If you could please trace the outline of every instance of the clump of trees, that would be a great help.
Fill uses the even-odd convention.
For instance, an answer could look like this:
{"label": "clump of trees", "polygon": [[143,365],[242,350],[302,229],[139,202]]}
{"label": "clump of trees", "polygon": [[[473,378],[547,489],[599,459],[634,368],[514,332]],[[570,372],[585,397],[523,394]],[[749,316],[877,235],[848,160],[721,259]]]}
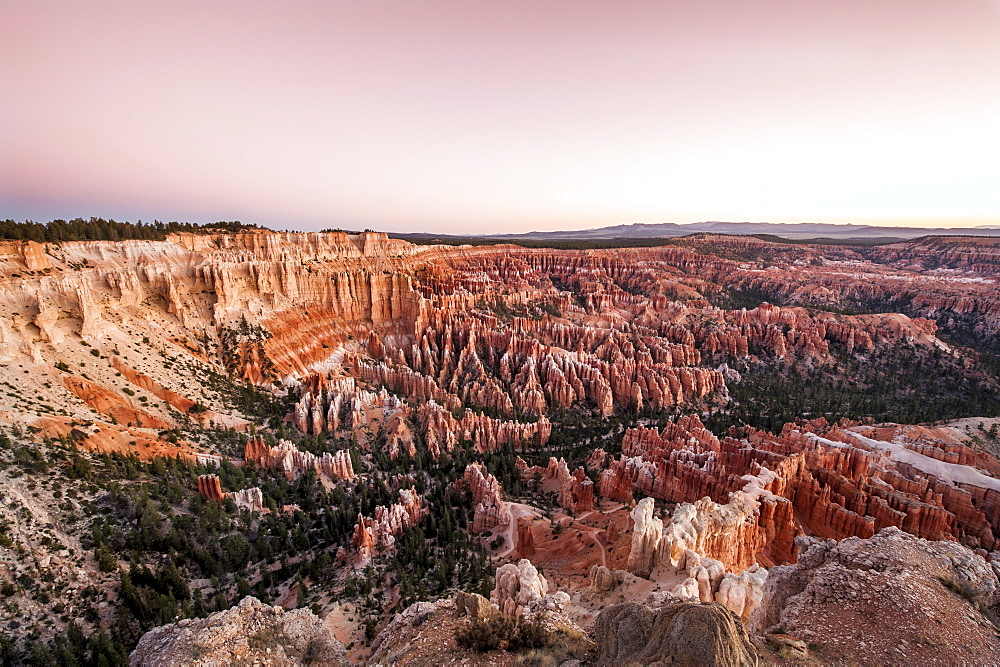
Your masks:
{"label": "clump of trees", "polygon": [[87,220],[79,217],[68,221],[60,219],[45,223],[31,221],[19,222],[9,219],[0,221],[0,238],[41,242],[83,241],[90,240],[165,240],[168,234],[181,232],[196,233],[210,233],[219,231],[233,233],[249,229],[263,229],[255,224],[242,223],[238,221],[222,221],[203,225],[185,222],[163,222],[143,223],[121,222],[92,217]]}
{"label": "clump of trees", "polygon": [[929,350],[915,346],[882,344],[866,355],[849,355],[842,349],[834,349],[834,364],[823,365],[797,359],[729,362],[741,373],[741,382],[729,383],[731,401],[725,410],[717,411],[703,421],[715,433],[723,433],[731,426],[748,425],[777,433],[785,423],[801,417],[813,418],[824,417],[833,423],[842,417],[909,424],[974,416],[1000,414],[1000,380],[985,367],[968,368],[965,362],[937,349]]}

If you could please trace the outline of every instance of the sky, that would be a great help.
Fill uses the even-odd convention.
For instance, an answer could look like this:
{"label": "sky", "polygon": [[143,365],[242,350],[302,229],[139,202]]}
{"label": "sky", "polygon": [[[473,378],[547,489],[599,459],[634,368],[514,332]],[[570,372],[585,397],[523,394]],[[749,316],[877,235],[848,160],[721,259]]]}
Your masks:
{"label": "sky", "polygon": [[756,221],[831,222],[950,227],[1000,223],[1000,0],[689,0],[550,0],[166,1],[0,0],[0,217],[31,220],[99,216],[121,220],[242,221],[289,229],[349,228],[462,234],[586,228],[634,222]]}

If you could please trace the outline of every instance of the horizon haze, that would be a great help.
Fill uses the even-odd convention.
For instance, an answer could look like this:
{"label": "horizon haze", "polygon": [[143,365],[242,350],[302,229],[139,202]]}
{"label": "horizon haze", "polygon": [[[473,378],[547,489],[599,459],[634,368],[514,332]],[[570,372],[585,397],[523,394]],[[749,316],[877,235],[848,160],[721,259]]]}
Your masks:
{"label": "horizon haze", "polygon": [[132,220],[233,220],[306,230],[372,227],[397,232],[502,234],[593,228],[641,221],[761,220],[949,228],[1000,224],[1000,20],[1000,2],[983,0],[808,3],[775,0],[739,6],[722,2],[494,2],[266,3],[206,2],[82,3],[9,1],[0,6],[0,92],[6,100],[0,134],[0,217],[38,220],[95,216]]}

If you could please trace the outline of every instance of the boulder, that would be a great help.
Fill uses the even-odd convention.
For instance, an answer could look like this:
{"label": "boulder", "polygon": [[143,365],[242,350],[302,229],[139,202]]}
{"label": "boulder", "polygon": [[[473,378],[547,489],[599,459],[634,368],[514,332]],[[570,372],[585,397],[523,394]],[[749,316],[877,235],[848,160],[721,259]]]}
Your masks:
{"label": "boulder", "polygon": [[476,619],[490,618],[499,614],[499,609],[482,595],[475,593],[466,593],[460,590],[455,597],[455,604],[456,608],[460,614]]}
{"label": "boulder", "polygon": [[598,663],[605,665],[649,664],[657,663],[679,665],[758,665],[759,658],[743,624],[737,616],[719,604],[679,602],[668,605],[655,612],[643,605],[632,603],[622,603],[606,609],[599,614],[594,626],[595,640],[598,646]]}

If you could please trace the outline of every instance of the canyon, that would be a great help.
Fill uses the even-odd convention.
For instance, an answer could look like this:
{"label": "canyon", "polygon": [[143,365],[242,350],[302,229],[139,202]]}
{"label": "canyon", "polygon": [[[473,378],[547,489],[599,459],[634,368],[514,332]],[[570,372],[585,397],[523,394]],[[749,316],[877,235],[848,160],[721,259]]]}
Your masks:
{"label": "canyon", "polygon": [[[805,579],[839,567],[835,586],[859,576],[845,549],[886,553],[898,542],[922,553],[951,553],[982,583],[1000,571],[1000,463],[993,398],[1000,384],[988,356],[1000,346],[1000,246],[989,239],[945,236],[874,246],[784,244],[750,237],[692,235],[659,247],[592,250],[490,246],[415,245],[374,232],[281,233],[257,231],[175,234],[162,241],[0,242],[0,421],[16,440],[56,452],[55,466],[70,466],[82,455],[96,465],[168,476],[180,499],[160,499],[161,519],[184,526],[199,512],[232,516],[233,533],[218,533],[226,572],[192,556],[178,566],[218,607],[240,602],[240,614],[286,623],[281,613],[246,596],[250,590],[287,609],[309,603],[324,620],[301,617],[324,647],[346,645],[344,660],[362,662],[389,650],[404,656],[425,616],[452,630],[477,618],[550,616],[561,631],[608,639],[623,624],[601,615],[625,600],[647,608],[627,611],[653,624],[676,604],[707,605],[729,635],[775,636],[780,623],[798,639],[825,641]],[[943,379],[937,394],[901,386],[879,410],[833,411],[818,403],[800,410],[745,389],[766,381],[829,386],[831,395],[871,393],[875,375],[896,372],[893,365]],[[157,579],[97,540],[80,564],[150,583]],[[87,531],[122,501],[120,489],[80,490],[94,502]],[[895,423],[886,416],[920,411],[925,404],[952,414],[942,423]],[[183,542],[181,530],[167,527],[142,533],[148,542],[165,533],[155,569]],[[46,496],[68,524],[84,505],[48,490]],[[129,626],[107,604],[89,625],[97,631]],[[140,499],[131,520],[107,531],[123,535],[154,515]],[[155,645],[190,641],[149,637],[132,660],[147,665]],[[969,630],[980,652],[996,649],[994,640]],[[995,588],[974,594],[984,610],[995,604]],[[777,428],[740,418],[750,411],[765,415]],[[3,572],[12,580],[31,570],[11,562]],[[24,551],[37,555],[51,548],[35,540]],[[447,601],[464,587],[480,597]]]}

